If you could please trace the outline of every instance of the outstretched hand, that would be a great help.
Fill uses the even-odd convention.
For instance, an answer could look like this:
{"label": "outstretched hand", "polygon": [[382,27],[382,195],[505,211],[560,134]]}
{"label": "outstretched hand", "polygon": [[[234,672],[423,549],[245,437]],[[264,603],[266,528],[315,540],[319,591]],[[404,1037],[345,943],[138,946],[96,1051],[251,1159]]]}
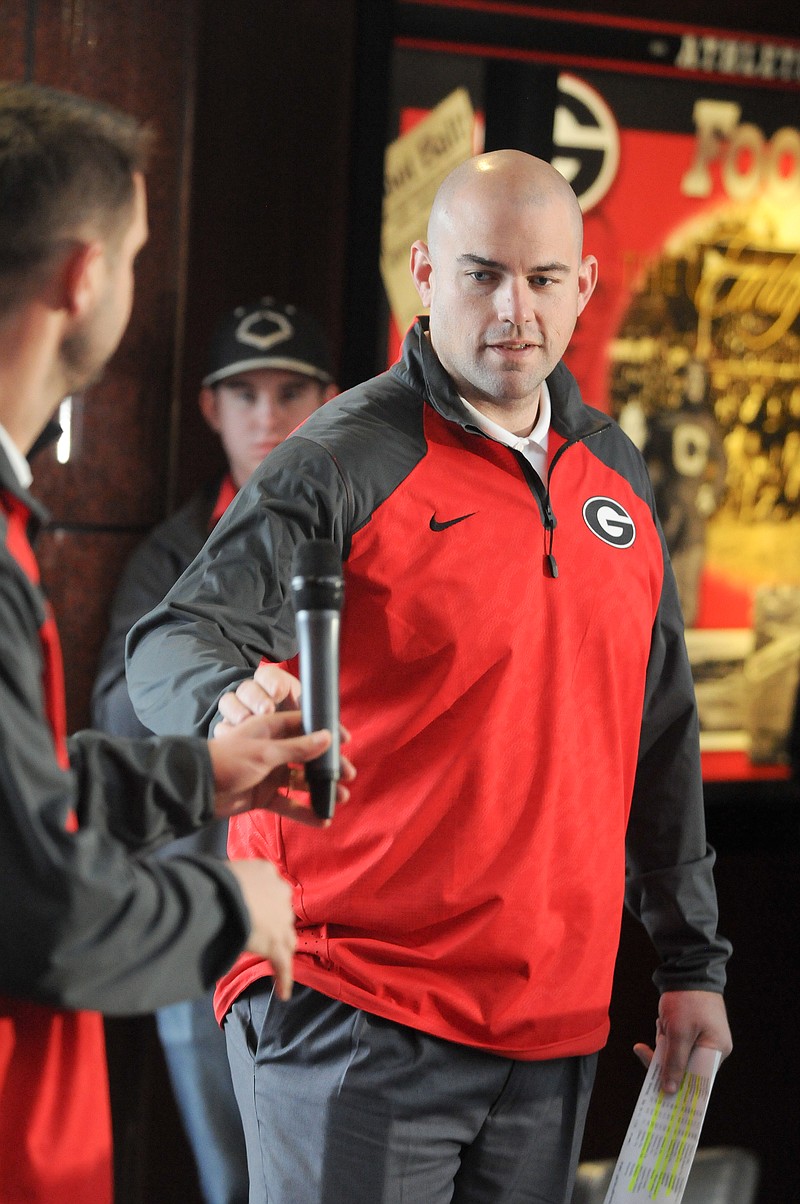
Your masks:
{"label": "outstretched hand", "polygon": [[[302,765],[322,754],[331,743],[331,733],[325,729],[304,735],[299,711],[274,711],[273,713],[249,714],[234,724],[221,723],[208,744],[216,784],[215,815],[224,818],[252,809],[263,808],[314,827],[327,827],[332,821],[318,818],[307,802],[296,799],[293,792],[306,789]],[[346,758],[341,758],[342,779],[337,788],[337,803],[345,803],[350,796],[346,784],[355,777],[355,769]]]}

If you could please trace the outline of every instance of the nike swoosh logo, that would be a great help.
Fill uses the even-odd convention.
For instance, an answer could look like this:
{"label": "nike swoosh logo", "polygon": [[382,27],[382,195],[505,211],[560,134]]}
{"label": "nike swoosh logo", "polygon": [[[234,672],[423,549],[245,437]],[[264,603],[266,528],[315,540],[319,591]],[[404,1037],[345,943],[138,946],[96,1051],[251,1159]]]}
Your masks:
{"label": "nike swoosh logo", "polygon": [[437,532],[442,531],[473,516],[475,512],[474,511],[447,521],[441,522],[437,520],[435,514],[431,517],[429,526],[432,531]]}

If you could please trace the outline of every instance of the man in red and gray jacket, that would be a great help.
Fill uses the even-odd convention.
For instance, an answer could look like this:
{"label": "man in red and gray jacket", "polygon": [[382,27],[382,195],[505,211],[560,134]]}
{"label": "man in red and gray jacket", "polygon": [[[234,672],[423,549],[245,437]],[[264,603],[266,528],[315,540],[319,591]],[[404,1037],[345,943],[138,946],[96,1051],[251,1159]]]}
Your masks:
{"label": "man in red and gray jacket", "polygon": [[604,1043],[623,899],[644,923],[660,955],[658,1032],[665,1090],[674,1091],[695,1044],[731,1050],[722,993],[729,944],[717,935],[717,905],[704,823],[697,715],[675,585],[642,456],[610,417],[585,405],[561,357],[596,283],[597,261],[583,252],[581,214],[573,191],[550,165],[515,150],[470,159],[447,177],[432,206],[427,241],[412,246],[411,271],[429,319],[418,319],[392,369],[332,400],[272,454],[233,503],[201,554],[161,605],[129,637],[129,685],[140,715],[155,730],[203,731],[220,712],[229,727],[244,719],[278,683],[297,650],[288,583],[294,547],[307,538],[331,538],[342,551],[345,578],[341,652],[341,710],[360,769],[350,802],[326,832],[302,832],[268,816],[242,816],[230,826],[229,853],[272,858],[292,887],[298,926],[294,995],[289,1003],[274,998],[269,962],[245,954],[223,978],[217,993],[249,1148],[252,1200],[280,1204],[477,1201],[569,1201],[597,1054]]}

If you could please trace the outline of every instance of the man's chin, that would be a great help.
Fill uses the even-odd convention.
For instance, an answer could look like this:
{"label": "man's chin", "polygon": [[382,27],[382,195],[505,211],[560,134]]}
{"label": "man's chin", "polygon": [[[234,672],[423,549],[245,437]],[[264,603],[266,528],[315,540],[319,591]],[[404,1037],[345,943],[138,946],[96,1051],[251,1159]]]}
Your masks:
{"label": "man's chin", "polygon": [[104,362],[101,366],[90,369],[81,365],[69,364],[65,369],[64,375],[66,385],[64,397],[69,397],[75,394],[84,392],[100,382],[105,374],[106,365]]}
{"label": "man's chin", "polygon": [[487,400],[492,401],[499,405],[523,403],[532,396],[537,394],[541,383],[544,378],[540,372],[533,372],[508,371],[498,375],[491,388],[485,391]]}
{"label": "man's chin", "polygon": [[84,391],[100,382],[105,373],[108,362],[116,349],[116,345],[104,355],[100,356],[99,340],[92,340],[83,330],[78,330],[65,338],[62,344],[60,357],[66,386],[65,393],[69,395]]}

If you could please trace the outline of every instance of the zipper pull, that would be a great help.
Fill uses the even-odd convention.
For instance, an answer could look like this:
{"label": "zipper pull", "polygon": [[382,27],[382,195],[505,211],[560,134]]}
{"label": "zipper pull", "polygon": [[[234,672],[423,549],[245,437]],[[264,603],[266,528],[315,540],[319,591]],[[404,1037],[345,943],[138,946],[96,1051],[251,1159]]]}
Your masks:
{"label": "zipper pull", "polygon": [[545,500],[546,528],[547,532],[547,551],[544,558],[546,564],[549,569],[549,575],[554,579],[558,577],[559,573],[558,566],[553,551],[555,524],[555,519],[551,508],[548,494]]}
{"label": "zipper pull", "polygon": [[551,505],[549,491],[544,494],[543,504],[545,524],[548,531],[551,532],[551,539],[552,537],[552,532],[555,526],[555,517]]}

